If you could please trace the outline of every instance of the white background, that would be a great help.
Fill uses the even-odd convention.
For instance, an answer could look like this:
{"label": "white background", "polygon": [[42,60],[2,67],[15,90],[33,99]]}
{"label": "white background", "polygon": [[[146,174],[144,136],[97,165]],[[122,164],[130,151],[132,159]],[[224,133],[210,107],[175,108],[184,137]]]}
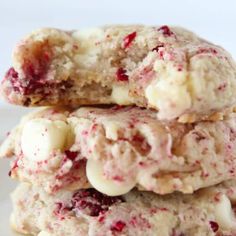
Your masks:
{"label": "white background", "polygon": [[[77,0],[0,0],[0,78],[3,78],[5,72],[11,64],[11,53],[14,46],[24,35],[37,28],[44,27],[54,27],[66,29],[73,29],[98,26],[103,24],[124,23],[122,24],[134,23],[149,24],[153,25],[168,24],[184,26],[192,30],[211,41],[221,45],[232,53],[236,59],[236,0],[150,0],[84,0],[86,1]],[[9,191],[13,188],[12,182],[7,177],[8,168],[8,163],[0,161],[0,236],[12,236],[8,224],[8,218],[10,210]],[[18,107],[10,106],[0,100],[0,142],[5,133],[20,119],[20,117],[26,110]]]}

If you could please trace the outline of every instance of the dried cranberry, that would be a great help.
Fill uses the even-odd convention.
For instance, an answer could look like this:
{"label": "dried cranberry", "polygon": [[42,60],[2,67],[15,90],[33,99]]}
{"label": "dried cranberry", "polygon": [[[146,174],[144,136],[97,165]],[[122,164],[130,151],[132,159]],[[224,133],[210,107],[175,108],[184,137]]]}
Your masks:
{"label": "dried cranberry", "polygon": [[[39,88],[40,88],[43,86],[41,82],[36,80],[37,81],[32,80],[31,76],[26,82],[18,78],[18,73],[13,69],[15,68],[10,68],[6,74],[5,79],[9,80],[11,84],[14,91],[17,92],[24,93],[22,94],[27,95]],[[30,74],[34,74],[34,70],[31,64],[28,69],[28,73]]]}
{"label": "dried cranberry", "polygon": [[149,152],[151,149],[151,147],[145,138],[140,134],[135,134],[132,139],[132,141],[136,147],[141,148],[139,149],[145,152]]}
{"label": "dried cranberry", "polygon": [[85,167],[87,161],[84,157],[84,159],[79,159],[81,160],[76,161],[73,163],[73,167],[74,169],[78,169],[83,168],[83,165]]}
{"label": "dried cranberry", "polygon": [[27,83],[23,86],[21,86],[25,89],[23,91],[25,96],[33,93],[37,90],[41,90],[44,86],[44,90],[48,85],[46,83],[46,75],[48,67],[48,66],[45,59],[43,63],[41,60],[37,63],[39,64],[33,64],[30,62],[26,62],[23,66],[23,70],[25,74],[27,80],[26,81]]}
{"label": "dried cranberry", "polygon": [[167,25],[163,25],[165,26],[161,26],[158,30],[158,31],[162,32],[164,36],[170,36],[174,35],[174,34]]}
{"label": "dried cranberry", "polygon": [[21,78],[18,78],[18,75],[16,71],[12,68],[11,67],[6,76],[11,83],[14,91],[27,95],[34,93],[35,93],[36,90],[44,91],[45,87],[47,91],[48,86],[46,82],[47,78],[47,75],[52,57],[52,53],[51,52],[47,50],[47,45],[41,45],[41,46],[34,48],[32,52],[32,58],[26,59],[24,60],[21,68],[22,72]]}
{"label": "dried cranberry", "polygon": [[13,77],[11,78],[17,79],[18,77],[18,71],[17,73],[13,67],[12,67],[7,71],[6,76],[6,78]]}
{"label": "dried cranberry", "polygon": [[65,219],[64,215],[67,214],[65,213],[71,210],[71,208],[70,208],[63,203],[61,202],[56,202],[55,204],[56,206],[55,211],[54,209],[53,213],[62,220]]}
{"label": "dried cranberry", "polygon": [[218,90],[222,91],[225,90],[226,86],[227,88],[227,83],[223,83],[218,86]]}
{"label": "dried cranberry", "polygon": [[120,182],[124,181],[124,177],[123,176],[115,175],[112,179],[116,181]]}
{"label": "dried cranberry", "polygon": [[136,32],[133,32],[129,34],[123,39],[124,45],[124,47],[125,49],[129,47],[134,39],[136,38],[137,34]]}
{"label": "dried cranberry", "polygon": [[199,50],[198,48],[197,54],[205,53],[216,54],[217,54],[217,53],[216,49],[212,48],[200,48]]}
{"label": "dried cranberry", "polygon": [[219,228],[219,226],[217,222],[213,221],[209,221],[211,228],[213,232],[217,232]]}
{"label": "dried cranberry", "polygon": [[127,71],[125,69],[121,68],[119,68],[116,73],[116,77],[118,81],[128,81],[128,75],[126,73]]}
{"label": "dried cranberry", "polygon": [[112,225],[110,229],[113,231],[119,232],[123,232],[122,231],[126,225],[126,223],[122,221],[118,221],[113,224]]}
{"label": "dried cranberry", "polygon": [[142,136],[138,134],[137,134],[133,136],[133,141],[140,143],[143,143],[145,140],[146,139]]}
{"label": "dried cranberry", "polygon": [[151,50],[154,51],[158,52],[160,48],[164,47],[164,44],[160,44],[158,45],[154,48]]}
{"label": "dried cranberry", "polygon": [[71,160],[73,160],[71,161],[75,160],[76,156],[77,158],[78,153],[79,152],[75,151],[66,150],[65,153],[66,157]]}
{"label": "dried cranberry", "polygon": [[18,74],[12,66],[7,72],[3,81],[8,80],[12,85],[13,90],[17,92],[19,92],[20,91],[19,84]]}
{"label": "dried cranberry", "polygon": [[88,215],[93,216],[97,216],[101,213],[103,213],[108,210],[110,206],[116,203],[121,202],[124,200],[120,197],[110,197],[99,192],[94,189],[89,189],[85,190],[81,190],[75,193],[72,198],[71,203],[71,209],[77,214],[81,212]]}
{"label": "dried cranberry", "polygon": [[98,219],[98,222],[102,223],[103,221],[104,223],[105,217],[104,215],[100,215]]}
{"label": "dried cranberry", "polygon": [[56,204],[55,202],[56,208],[54,211],[54,212],[56,215],[60,215],[64,209],[65,208],[63,203],[61,202],[57,202]]}

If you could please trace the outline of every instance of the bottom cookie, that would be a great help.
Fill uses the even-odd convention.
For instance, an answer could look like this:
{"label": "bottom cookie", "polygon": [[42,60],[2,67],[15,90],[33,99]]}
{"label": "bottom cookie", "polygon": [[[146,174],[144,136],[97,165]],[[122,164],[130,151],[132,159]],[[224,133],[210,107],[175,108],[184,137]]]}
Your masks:
{"label": "bottom cookie", "polygon": [[217,186],[200,190],[191,195],[177,193],[161,196],[151,193],[138,191],[134,190],[127,194],[120,197],[109,197],[100,193],[93,189],[81,190],[73,192],[67,191],[60,191],[55,195],[49,195],[38,188],[26,183],[21,183],[13,193],[12,197],[14,208],[11,218],[12,227],[17,231],[21,233],[42,236],[110,236],[114,235],[157,236],[206,236],[204,235],[231,236],[236,235],[236,219],[234,215],[234,205],[236,198],[236,182],[230,181]]}

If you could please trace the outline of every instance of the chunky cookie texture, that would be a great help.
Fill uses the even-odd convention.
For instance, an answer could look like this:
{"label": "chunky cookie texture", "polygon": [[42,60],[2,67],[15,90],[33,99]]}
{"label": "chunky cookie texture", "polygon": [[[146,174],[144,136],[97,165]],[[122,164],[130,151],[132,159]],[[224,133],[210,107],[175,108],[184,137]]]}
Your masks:
{"label": "chunky cookie texture", "polygon": [[137,25],[119,26],[115,25],[99,28],[66,32],[58,29],[42,29],[35,31],[22,40],[14,50],[13,59],[13,67],[9,69],[2,83],[1,89],[5,97],[9,102],[27,106],[54,105],[109,104],[130,105],[134,104],[142,107],[155,109],[159,119],[166,120],[178,119],[182,122],[192,122],[198,120],[217,120],[234,107],[236,102],[236,65],[232,58],[224,49],[198,37],[193,33],[183,28],[164,26],[145,26]]}
{"label": "chunky cookie texture", "polygon": [[0,157],[10,156],[9,157],[15,156],[9,172],[9,176],[38,185],[43,185],[46,191],[53,192],[63,187],[75,189],[86,188],[90,186],[90,185],[86,177],[86,159],[80,155],[78,151],[69,150],[74,141],[74,134],[72,129],[67,120],[71,111],[70,109],[56,108],[44,108],[31,113],[25,117],[22,118],[21,124],[13,129],[0,147]]}
{"label": "chunky cookie texture", "polygon": [[235,149],[236,141],[236,116],[233,112],[223,121],[210,122],[204,121],[192,124],[183,124],[176,122],[165,122],[156,119],[156,112],[135,107],[115,107],[107,108],[82,107],[76,110],[71,110],[60,108],[46,108],[30,114],[22,120],[20,124],[13,130],[0,147],[0,156],[15,157],[9,174],[13,177],[43,187],[47,192],[54,193],[65,187],[72,190],[93,187],[99,191],[110,196],[116,196],[125,194],[135,187],[160,194],[171,193],[177,191],[185,193],[192,193],[197,189],[217,184],[223,181],[235,178],[236,170],[236,153]]}
{"label": "chunky cookie texture", "polygon": [[235,235],[236,225],[236,220],[234,210],[234,206],[236,194],[236,186],[234,181],[229,181],[220,185],[208,188],[198,191],[192,195],[178,194],[176,193],[163,196],[146,192],[142,192],[134,190],[127,194],[120,197],[109,197],[97,192],[93,189],[83,190],[79,190],[72,192],[64,190],[60,191],[55,195],[48,195],[42,189],[23,183],[16,189],[12,195],[14,209],[11,218],[11,225],[18,232],[41,236],[72,236],[76,235],[81,236],[109,236],[113,235],[146,236],[201,236],[205,235],[214,236],[224,236]]}

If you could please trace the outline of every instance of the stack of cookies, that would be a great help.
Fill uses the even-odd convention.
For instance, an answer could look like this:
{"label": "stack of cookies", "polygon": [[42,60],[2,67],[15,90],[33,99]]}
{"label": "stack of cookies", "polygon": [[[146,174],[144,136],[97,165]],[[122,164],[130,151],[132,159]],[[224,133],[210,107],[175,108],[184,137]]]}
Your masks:
{"label": "stack of cookies", "polygon": [[63,31],[56,29],[41,29],[30,34],[17,45],[13,55],[13,67],[8,70],[1,86],[1,91],[7,101],[13,104],[32,107],[47,106],[39,109],[23,118],[18,126],[13,129],[0,148],[0,157],[14,157],[9,175],[22,182],[12,194],[13,208],[11,224],[16,231],[26,234],[42,236],[114,236],[118,235],[137,236],[223,236],[236,235],[236,218],[234,214],[234,205],[236,201],[236,115],[234,111],[236,104],[236,65],[231,56],[222,48],[200,38],[186,29],[166,26],[156,27],[130,25],[132,26],[110,26],[86,30],[70,31]]}

